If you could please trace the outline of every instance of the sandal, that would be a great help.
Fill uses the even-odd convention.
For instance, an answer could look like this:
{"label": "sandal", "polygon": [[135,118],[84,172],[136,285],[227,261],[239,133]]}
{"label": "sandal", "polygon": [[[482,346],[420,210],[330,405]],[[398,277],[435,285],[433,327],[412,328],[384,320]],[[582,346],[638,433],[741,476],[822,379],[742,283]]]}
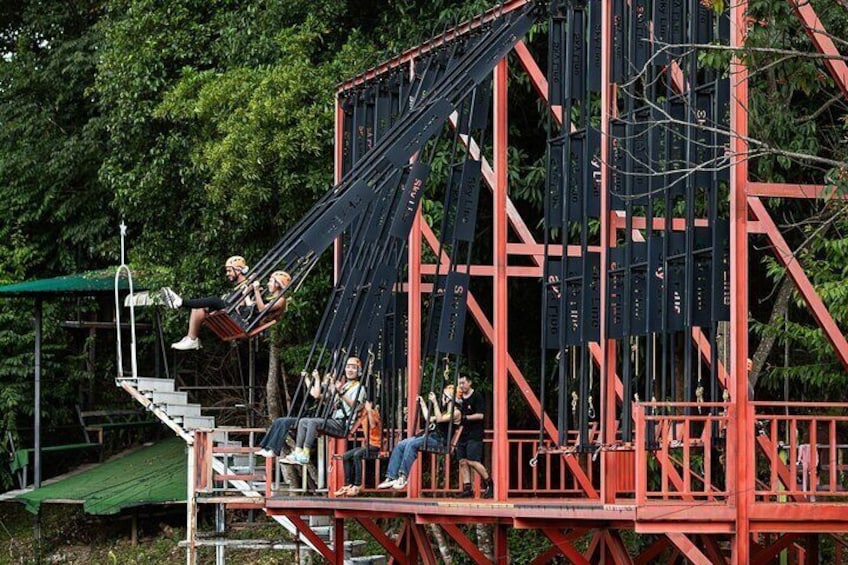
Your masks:
{"label": "sandal", "polygon": [[359,495],[361,491],[361,486],[357,485],[353,485],[348,488],[348,489],[346,493],[346,496],[350,497],[354,497]]}
{"label": "sandal", "polygon": [[350,495],[349,494],[349,492],[352,487],[352,485],[346,485],[335,491],[334,496],[338,497],[342,497]]}

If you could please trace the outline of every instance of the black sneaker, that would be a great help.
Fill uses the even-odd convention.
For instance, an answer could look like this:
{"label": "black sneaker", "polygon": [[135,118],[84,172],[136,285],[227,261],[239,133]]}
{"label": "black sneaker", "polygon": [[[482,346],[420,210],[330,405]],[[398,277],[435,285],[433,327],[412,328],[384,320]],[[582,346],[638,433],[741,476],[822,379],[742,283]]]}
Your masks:
{"label": "black sneaker", "polygon": [[490,499],[493,498],[494,490],[494,486],[493,482],[489,481],[487,484],[482,496],[482,498],[486,499]]}
{"label": "black sneaker", "polygon": [[465,489],[456,495],[457,498],[473,498],[474,494],[473,490],[469,489]]}

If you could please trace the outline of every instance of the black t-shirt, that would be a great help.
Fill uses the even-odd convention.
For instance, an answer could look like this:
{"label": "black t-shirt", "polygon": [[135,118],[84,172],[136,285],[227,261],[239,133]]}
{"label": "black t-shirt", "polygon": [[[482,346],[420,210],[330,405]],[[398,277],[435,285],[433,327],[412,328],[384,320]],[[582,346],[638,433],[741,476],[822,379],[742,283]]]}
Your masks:
{"label": "black t-shirt", "polygon": [[[475,390],[468,398],[462,398],[461,407],[462,414],[466,417],[473,414],[485,414],[485,400],[482,394]],[[463,424],[463,429],[460,441],[467,441],[471,440],[478,441],[482,441],[484,437],[484,420],[474,420],[470,421],[466,420]]]}

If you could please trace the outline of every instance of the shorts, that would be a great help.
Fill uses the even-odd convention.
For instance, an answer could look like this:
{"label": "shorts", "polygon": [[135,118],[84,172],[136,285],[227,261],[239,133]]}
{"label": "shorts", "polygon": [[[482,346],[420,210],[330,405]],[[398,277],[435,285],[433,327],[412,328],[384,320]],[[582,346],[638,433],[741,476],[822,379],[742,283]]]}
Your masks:
{"label": "shorts", "polygon": [[483,459],[483,441],[479,440],[469,440],[465,441],[462,441],[456,445],[456,458],[460,460],[464,459],[482,463]]}

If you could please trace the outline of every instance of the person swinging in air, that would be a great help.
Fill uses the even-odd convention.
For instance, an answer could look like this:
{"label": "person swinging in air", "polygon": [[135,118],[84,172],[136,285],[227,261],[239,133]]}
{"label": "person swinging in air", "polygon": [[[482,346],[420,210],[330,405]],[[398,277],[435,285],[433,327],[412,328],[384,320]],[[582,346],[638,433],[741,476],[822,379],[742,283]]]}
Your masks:
{"label": "person swinging in air", "polygon": [[[242,256],[235,255],[228,258],[225,264],[225,275],[235,291],[241,290],[243,296],[237,308],[241,316],[248,316],[257,309],[262,312],[272,302],[274,311],[286,307],[284,298],[274,301],[291,282],[291,277],[285,271],[275,271],[270,277],[268,283],[268,294],[264,297],[257,281],[251,288],[247,284],[248,265]],[[177,350],[193,350],[200,349],[199,331],[210,312],[226,309],[227,305],[223,297],[212,296],[193,299],[184,299],[170,288],[166,287],[161,290],[164,304],[172,308],[191,308],[187,335],[170,346]]]}

